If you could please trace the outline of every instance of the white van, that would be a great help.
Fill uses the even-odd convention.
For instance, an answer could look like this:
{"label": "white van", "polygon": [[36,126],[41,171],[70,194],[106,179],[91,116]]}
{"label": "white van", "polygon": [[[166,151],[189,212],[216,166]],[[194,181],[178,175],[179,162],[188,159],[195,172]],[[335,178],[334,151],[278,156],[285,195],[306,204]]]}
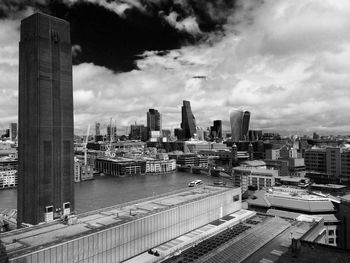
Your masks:
{"label": "white van", "polygon": [[203,183],[202,180],[196,180],[191,182],[187,185],[190,187],[194,187]]}

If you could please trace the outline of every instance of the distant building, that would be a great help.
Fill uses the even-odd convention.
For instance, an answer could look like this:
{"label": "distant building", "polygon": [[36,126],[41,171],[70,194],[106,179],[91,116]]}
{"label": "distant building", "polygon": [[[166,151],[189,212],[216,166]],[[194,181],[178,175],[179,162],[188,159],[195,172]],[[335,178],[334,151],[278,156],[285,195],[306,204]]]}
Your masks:
{"label": "distant building", "polygon": [[199,127],[196,128],[197,139],[200,141],[204,141],[205,139],[205,130],[203,128]]}
{"label": "distant building", "polygon": [[[83,181],[92,180],[94,179],[93,170],[94,165],[90,163],[89,162],[85,165],[83,160],[80,159],[75,157],[74,164],[74,182],[78,182]],[[89,158],[90,160],[93,158]]]}
{"label": "distant building", "polygon": [[101,135],[100,132],[100,124],[101,123],[97,122],[95,124],[95,135],[97,136]]}
{"label": "distant building", "polygon": [[243,115],[242,132],[242,139],[244,140],[248,140],[249,123],[250,121],[250,112],[248,111],[244,111]]}
{"label": "distant building", "polygon": [[196,121],[191,109],[190,102],[185,100],[183,101],[182,112],[182,120],[181,127],[183,130],[183,135],[184,139],[189,139],[193,137],[196,132]]}
{"label": "distant building", "polygon": [[129,139],[132,140],[137,140],[146,141],[148,137],[148,132],[147,127],[146,127],[143,125],[137,125],[135,124],[130,126],[130,132]]}
{"label": "distant building", "polygon": [[175,128],[174,131],[175,138],[176,136],[178,140],[182,140],[185,139],[184,130],[181,128]]}
{"label": "distant building", "polygon": [[81,180],[81,160],[79,160],[79,159],[75,157],[74,160],[74,182],[80,182]]}
{"label": "distant building", "polygon": [[267,149],[265,152],[265,159],[270,160],[276,160],[280,158],[280,149]]}
{"label": "distant building", "polygon": [[17,187],[18,183],[18,177],[17,173],[18,167],[18,162],[17,160],[5,159],[0,159],[0,190],[3,189],[12,188]]}
{"label": "distant building", "polygon": [[146,173],[151,173],[149,174],[156,173],[165,173],[170,172],[176,170],[176,160],[173,159],[169,160],[158,160],[154,159],[156,160],[146,160]]}
{"label": "distant building", "polygon": [[149,135],[150,136],[151,131],[160,131],[161,133],[162,127],[161,115],[158,110],[154,109],[149,109],[149,110],[147,113],[147,127]]}
{"label": "distant building", "polygon": [[282,177],[286,177],[289,176],[289,163],[287,160],[273,159],[265,159],[264,162],[265,162],[268,169],[273,169],[278,171],[278,175]]}
{"label": "distant building", "polygon": [[[325,148],[321,148],[309,149],[305,151],[305,162],[306,168],[308,175],[312,177],[316,181],[318,177],[329,177],[331,181],[332,178],[339,182],[349,184],[350,182],[350,148],[332,147],[327,147]],[[316,183],[334,183],[333,181],[331,182],[322,181]],[[319,176],[316,175],[319,174]]]}
{"label": "distant building", "polygon": [[213,125],[211,131],[213,139],[214,138],[222,138],[222,121],[220,120],[214,120]]}
{"label": "distant building", "polygon": [[11,123],[10,126],[10,140],[15,142],[16,140],[17,142],[17,123]]}
{"label": "distant building", "polygon": [[124,158],[113,158],[115,159],[107,158],[97,158],[95,161],[95,165],[98,172],[103,173],[107,175],[119,176],[123,176],[141,174],[145,174],[146,172],[146,161],[144,160],[135,160]]}
{"label": "distant building", "polygon": [[240,166],[233,168],[233,178],[234,186],[241,187],[242,193],[249,189],[247,187],[251,186],[259,190],[259,189],[271,187],[275,185],[275,180],[278,175],[278,171],[274,170],[266,169],[266,167],[260,166],[253,167],[251,166]]}
{"label": "distant building", "polygon": [[249,130],[248,133],[248,140],[250,141],[254,141],[258,140],[262,138],[262,130]]}
{"label": "distant building", "polygon": [[162,129],[162,136],[168,138],[172,137],[171,136],[171,130],[167,129]]}
{"label": "distant building", "polygon": [[248,136],[249,124],[250,116],[250,112],[246,111],[238,110],[231,110],[230,114],[231,136],[233,141],[236,142],[243,140],[246,140]]}
{"label": "distant building", "polygon": [[110,124],[108,125],[107,126],[107,137],[109,141],[116,141],[117,139],[117,129],[116,125]]}
{"label": "distant building", "polygon": [[19,134],[18,171],[19,175],[18,182],[17,222],[20,227],[24,223],[35,225],[41,222],[48,221],[74,210],[74,188],[73,117],[72,64],[69,22],[41,13],[36,13],[21,21],[21,37],[19,47]]}
{"label": "distant building", "polygon": [[280,158],[283,159],[296,158],[298,157],[297,153],[297,149],[295,149],[286,145],[285,145],[280,148]]}
{"label": "distant building", "polygon": [[182,154],[184,155],[179,155],[177,158],[177,163],[178,165],[190,167],[190,166],[207,167],[208,167],[208,157],[198,155],[194,154]]}

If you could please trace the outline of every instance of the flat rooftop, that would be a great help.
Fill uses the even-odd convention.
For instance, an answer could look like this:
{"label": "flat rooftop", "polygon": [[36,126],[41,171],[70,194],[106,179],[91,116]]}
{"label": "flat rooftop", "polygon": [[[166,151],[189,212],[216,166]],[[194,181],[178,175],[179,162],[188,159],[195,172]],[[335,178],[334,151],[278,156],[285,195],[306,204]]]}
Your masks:
{"label": "flat rooftop", "polygon": [[77,215],[77,223],[68,225],[59,220],[31,227],[14,230],[6,233],[0,234],[0,238],[3,243],[10,258],[19,256],[36,250],[41,249],[55,245],[106,229],[112,227],[116,226],[165,210],[200,199],[231,190],[232,188],[217,186],[205,186],[194,187],[178,191],[121,204]]}

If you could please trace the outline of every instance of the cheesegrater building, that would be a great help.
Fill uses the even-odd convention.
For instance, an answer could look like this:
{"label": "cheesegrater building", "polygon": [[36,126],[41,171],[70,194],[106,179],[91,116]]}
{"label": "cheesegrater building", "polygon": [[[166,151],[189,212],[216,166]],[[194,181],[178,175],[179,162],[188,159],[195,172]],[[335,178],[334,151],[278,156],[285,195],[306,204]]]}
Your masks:
{"label": "cheesegrater building", "polygon": [[74,207],[73,168],[73,105],[72,82],[72,66],[69,22],[41,13],[37,13],[21,21],[21,33],[19,47],[19,155],[18,211],[17,220],[19,226],[23,223],[34,224],[51,220],[56,216],[69,213]]}

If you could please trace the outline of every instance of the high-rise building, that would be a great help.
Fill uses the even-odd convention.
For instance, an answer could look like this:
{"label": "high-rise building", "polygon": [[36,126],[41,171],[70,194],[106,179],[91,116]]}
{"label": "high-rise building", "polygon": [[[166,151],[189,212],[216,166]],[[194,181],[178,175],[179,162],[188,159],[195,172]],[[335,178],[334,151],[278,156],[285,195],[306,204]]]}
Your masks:
{"label": "high-rise building", "polygon": [[11,123],[10,126],[10,140],[12,141],[16,141],[17,137],[17,123]]}
{"label": "high-rise building", "polygon": [[130,126],[130,132],[129,139],[134,140],[139,140],[146,141],[148,136],[146,135],[148,134],[147,129],[144,125],[139,125],[135,124]]}
{"label": "high-rise building", "polygon": [[19,49],[19,164],[17,219],[18,226],[22,223],[37,224],[44,221],[49,221],[58,216],[69,214],[74,208],[74,184],[73,121],[72,62],[70,36],[70,27],[68,22],[42,13],[36,13],[27,18],[22,20]]}
{"label": "high-rise building", "polygon": [[238,110],[235,109],[230,112],[231,135],[232,139],[232,140],[236,142],[237,142],[241,140],[247,140],[248,136],[249,124],[250,116],[250,112],[246,111]]}
{"label": "high-rise building", "polygon": [[244,111],[243,115],[242,132],[242,139],[244,140],[248,140],[249,123],[250,121],[250,112],[248,111]]}
{"label": "high-rise building", "polygon": [[262,130],[249,130],[248,133],[248,140],[251,141],[256,141],[262,138]]}
{"label": "high-rise building", "polygon": [[213,131],[215,131],[216,137],[217,138],[222,138],[222,121],[220,120],[214,120],[213,124],[212,128],[213,126]]}
{"label": "high-rise building", "polygon": [[100,135],[100,124],[101,123],[97,122],[95,124],[95,135],[98,136]]}
{"label": "high-rise building", "polygon": [[185,139],[189,139],[193,137],[193,136],[196,132],[196,123],[195,118],[193,114],[191,109],[190,102],[185,100],[183,101],[182,112],[182,120],[181,127],[183,130],[184,134],[183,134]]}
{"label": "high-rise building", "polygon": [[174,135],[177,139],[178,140],[183,140],[184,138],[184,130],[180,128],[175,128],[174,131]]}
{"label": "high-rise building", "polygon": [[157,111],[159,110],[153,109],[149,109],[149,110],[147,113],[147,126],[149,133],[152,131],[161,131],[161,114]]}

